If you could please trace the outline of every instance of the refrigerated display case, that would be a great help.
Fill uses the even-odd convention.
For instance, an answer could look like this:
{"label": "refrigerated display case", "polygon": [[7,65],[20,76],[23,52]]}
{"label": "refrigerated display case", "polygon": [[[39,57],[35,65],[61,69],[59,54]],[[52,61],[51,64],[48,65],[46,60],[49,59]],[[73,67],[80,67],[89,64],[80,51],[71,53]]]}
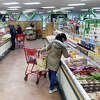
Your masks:
{"label": "refrigerated display case", "polygon": [[[62,96],[64,100],[99,100],[100,98],[100,73],[99,75],[100,69],[100,64],[98,63],[94,60],[90,58],[86,55],[80,51],[74,46],[72,46],[76,44],[72,44],[69,40],[68,45],[68,52],[73,56],[70,58],[66,58],[62,57],[61,62],[62,60],[62,64],[58,71],[57,75],[57,79],[59,84],[59,87],[63,96]],[[55,36],[50,37],[49,35],[46,39],[47,39],[47,46],[49,42],[52,42]]]}
{"label": "refrigerated display case", "polygon": [[11,40],[10,42],[11,35],[8,33],[7,33],[6,29],[7,27],[3,25],[0,25],[0,59],[2,59],[8,52],[11,47]]}

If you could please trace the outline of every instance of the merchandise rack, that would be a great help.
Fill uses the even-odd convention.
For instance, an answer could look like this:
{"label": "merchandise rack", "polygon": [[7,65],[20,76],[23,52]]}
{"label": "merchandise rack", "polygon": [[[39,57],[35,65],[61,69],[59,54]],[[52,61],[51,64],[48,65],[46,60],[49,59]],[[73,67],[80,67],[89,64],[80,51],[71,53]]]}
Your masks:
{"label": "merchandise rack", "polygon": [[[74,42],[73,44],[70,40],[68,43],[70,47],[74,50],[79,54],[82,55],[82,56],[93,64],[100,68],[100,64],[96,62],[96,61],[91,59],[87,56],[78,50],[77,50],[76,46],[77,47]],[[69,35],[72,35],[71,33],[63,31],[60,30],[60,31],[65,33]],[[73,34],[73,36],[76,36],[77,38],[77,35]]]}
{"label": "merchandise rack", "polygon": [[67,46],[69,46],[75,51],[79,54],[82,55],[82,56],[93,64],[100,68],[100,64],[96,62],[96,61],[91,59],[87,56],[75,48],[74,48],[72,43],[71,42],[67,44],[70,44]]}

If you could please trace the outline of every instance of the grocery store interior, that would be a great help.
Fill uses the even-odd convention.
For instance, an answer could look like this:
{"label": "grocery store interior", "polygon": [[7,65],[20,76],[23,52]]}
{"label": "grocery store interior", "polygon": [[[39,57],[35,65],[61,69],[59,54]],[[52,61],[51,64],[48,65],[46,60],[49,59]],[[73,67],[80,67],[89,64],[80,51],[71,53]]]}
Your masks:
{"label": "grocery store interior", "polygon": [[[58,0],[12,0],[0,0],[0,100],[58,100],[100,100],[100,0]],[[51,44],[57,39],[56,36],[63,33],[66,35],[67,39],[63,44],[62,48],[59,48],[62,50],[63,46],[67,50],[70,57],[66,58],[62,55],[60,61],[59,68],[56,72],[56,83],[54,86],[58,90],[50,90],[50,82],[48,74],[47,63],[47,59],[49,59],[49,51],[47,52],[40,53],[39,50],[41,51],[43,48],[47,48],[49,44]],[[60,44],[61,40],[58,44]]]}

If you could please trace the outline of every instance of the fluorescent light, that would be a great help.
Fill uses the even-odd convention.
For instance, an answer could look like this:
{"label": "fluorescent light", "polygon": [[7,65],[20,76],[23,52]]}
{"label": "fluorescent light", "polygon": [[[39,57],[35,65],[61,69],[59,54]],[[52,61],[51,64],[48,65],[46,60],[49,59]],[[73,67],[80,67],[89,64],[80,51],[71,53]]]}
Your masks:
{"label": "fluorescent light", "polygon": [[9,7],[7,8],[13,9],[14,8],[15,9],[22,8],[19,6],[11,6],[13,7]]}
{"label": "fluorescent light", "polygon": [[40,7],[46,9],[56,8],[54,6],[51,6],[47,7]]}
{"label": "fluorescent light", "polygon": [[96,11],[100,11],[100,10],[94,10]]}
{"label": "fluorescent light", "polygon": [[88,11],[88,9],[81,9],[81,11]]}
{"label": "fluorescent light", "polygon": [[53,10],[53,11],[57,12],[61,10],[62,9],[57,9]]}
{"label": "fluorescent light", "polygon": [[39,2],[30,2],[26,3],[23,4],[27,5],[33,5],[42,4]]}
{"label": "fluorescent light", "polygon": [[[70,9],[73,9],[75,7],[66,7],[58,9],[52,10],[56,12],[60,11],[64,11]],[[66,11],[66,12],[67,12],[68,11]]]}
{"label": "fluorescent light", "polygon": [[20,3],[18,2],[11,2],[7,3],[3,3],[3,5],[15,5]]}
{"label": "fluorescent light", "polygon": [[40,12],[38,13],[43,14],[45,12]]}
{"label": "fluorescent light", "polygon": [[23,12],[26,13],[31,12],[36,10],[34,9],[27,9]]}
{"label": "fluorescent light", "polygon": [[19,10],[16,8],[14,9],[13,7],[12,9],[6,9],[9,10],[15,11],[13,10]]}
{"label": "fluorescent light", "polygon": [[68,11],[61,11],[66,13],[67,12],[72,12],[70,11],[66,10]]}
{"label": "fluorescent light", "polygon": [[75,7],[63,7],[65,8],[61,8],[61,10],[72,9]]}
{"label": "fluorescent light", "polygon": [[87,5],[84,3],[79,3],[75,4],[68,4],[68,6],[78,6]]}
{"label": "fluorescent light", "polygon": [[46,12],[50,12],[52,11],[48,11]]}
{"label": "fluorescent light", "polygon": [[16,12],[13,13],[11,13],[16,15],[20,13],[14,13]]}
{"label": "fluorescent light", "polygon": [[95,7],[92,9],[100,9],[100,7]]}
{"label": "fluorescent light", "polygon": [[87,0],[80,0],[83,1],[89,1]]}
{"label": "fluorescent light", "polygon": [[0,12],[2,14],[6,14],[7,11],[3,10],[1,11]]}

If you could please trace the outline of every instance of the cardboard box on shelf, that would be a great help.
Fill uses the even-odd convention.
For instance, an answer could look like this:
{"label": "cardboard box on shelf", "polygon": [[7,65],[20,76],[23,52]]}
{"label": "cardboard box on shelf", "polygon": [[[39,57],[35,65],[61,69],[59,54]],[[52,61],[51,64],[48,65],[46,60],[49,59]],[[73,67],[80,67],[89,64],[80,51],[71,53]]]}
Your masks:
{"label": "cardboard box on shelf", "polygon": [[47,35],[52,35],[54,30],[54,23],[52,22],[48,23],[46,25],[46,31]]}
{"label": "cardboard box on shelf", "polygon": [[42,33],[42,38],[46,38],[47,34],[45,30],[43,30]]}

